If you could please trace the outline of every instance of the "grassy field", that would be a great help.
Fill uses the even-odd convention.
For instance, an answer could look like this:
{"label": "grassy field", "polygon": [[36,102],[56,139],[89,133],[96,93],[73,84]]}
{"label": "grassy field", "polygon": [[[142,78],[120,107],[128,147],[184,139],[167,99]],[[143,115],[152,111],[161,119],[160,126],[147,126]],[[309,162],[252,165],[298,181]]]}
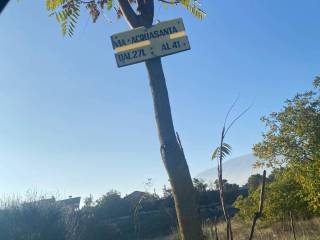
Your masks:
{"label": "grassy field", "polygon": [[[291,230],[289,221],[282,223],[274,224],[271,226],[264,226],[260,224],[257,225],[254,237],[255,240],[294,240]],[[306,221],[299,221],[295,223],[296,234],[297,240],[320,240],[320,219],[319,218]],[[250,225],[245,223],[237,222],[233,222],[234,240],[247,240],[249,235],[250,229]],[[204,232],[207,240],[215,240],[214,234],[214,230],[211,225],[207,224],[204,227]],[[226,240],[225,231],[225,224],[220,224],[217,226],[218,230],[219,240]],[[172,235],[164,238],[154,239],[157,240],[179,240],[177,233],[173,233]]]}

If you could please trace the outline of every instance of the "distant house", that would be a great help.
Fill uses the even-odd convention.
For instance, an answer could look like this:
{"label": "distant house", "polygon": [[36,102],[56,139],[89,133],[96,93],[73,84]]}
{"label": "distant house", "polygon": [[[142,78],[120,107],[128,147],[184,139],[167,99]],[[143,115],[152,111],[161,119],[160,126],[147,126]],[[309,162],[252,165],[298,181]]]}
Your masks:
{"label": "distant house", "polygon": [[56,201],[57,204],[61,204],[62,206],[70,209],[71,210],[78,210],[80,205],[81,197],[74,197],[74,198],[71,196],[67,199]]}
{"label": "distant house", "polygon": [[46,199],[42,199],[37,201],[35,201],[23,203],[24,206],[31,206],[36,205],[45,206],[54,205],[58,205],[62,207],[67,208],[71,210],[77,210],[79,209],[81,197],[75,197],[69,196],[69,198],[68,199],[60,200],[56,201],[54,197]]}
{"label": "distant house", "polygon": [[127,201],[130,205],[130,206],[135,207],[143,197],[146,193],[144,192],[139,191],[135,191],[130,194],[124,197],[123,199]]}

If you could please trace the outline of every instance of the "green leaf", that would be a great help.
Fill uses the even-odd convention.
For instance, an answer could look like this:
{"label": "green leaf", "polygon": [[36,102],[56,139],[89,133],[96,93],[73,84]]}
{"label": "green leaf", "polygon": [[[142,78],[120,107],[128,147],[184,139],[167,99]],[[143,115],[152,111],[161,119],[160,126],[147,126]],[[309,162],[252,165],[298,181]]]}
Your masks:
{"label": "green leaf", "polygon": [[48,11],[52,11],[56,10],[59,6],[62,6],[65,2],[65,0],[46,0],[46,7]]}
{"label": "green leaf", "polygon": [[212,155],[211,159],[214,160],[217,158],[219,158],[221,157],[223,160],[225,157],[230,155],[232,151],[232,147],[228,144],[227,143],[223,143],[221,148],[220,146],[215,149]]}
{"label": "green leaf", "polygon": [[206,13],[200,8],[195,0],[180,0],[180,2],[182,5],[184,7],[193,15],[197,18],[201,20],[206,17]]}
{"label": "green leaf", "polygon": [[113,0],[108,0],[107,3],[107,9],[110,10],[111,10],[111,9],[113,5]]}

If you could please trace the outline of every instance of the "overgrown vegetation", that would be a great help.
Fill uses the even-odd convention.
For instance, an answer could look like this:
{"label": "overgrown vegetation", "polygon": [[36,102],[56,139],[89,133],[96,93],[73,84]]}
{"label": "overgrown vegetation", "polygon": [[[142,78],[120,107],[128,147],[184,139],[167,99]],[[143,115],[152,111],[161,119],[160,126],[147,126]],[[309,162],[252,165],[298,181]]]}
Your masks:
{"label": "overgrown vegetation", "polygon": [[[320,125],[320,79],[318,76],[313,83],[314,88],[313,90],[298,94],[292,99],[287,100],[283,109],[279,112],[271,113],[269,117],[263,117],[261,121],[265,122],[268,131],[263,135],[263,141],[254,146],[254,152],[261,159],[256,163],[257,167],[270,166],[274,168],[273,174],[269,177],[266,189],[266,199],[263,220],[269,222],[285,221],[291,215],[295,218],[304,219],[320,215]],[[240,209],[239,217],[247,221],[249,220],[254,212],[254,206],[257,206],[259,197],[259,190],[251,178],[249,187],[250,195],[246,198],[241,197],[236,201],[235,206]],[[260,176],[256,176],[253,178],[260,178]]]}
{"label": "overgrown vegetation", "polygon": [[[103,240],[107,239],[118,240],[150,239],[171,234],[173,230],[177,228],[177,220],[174,206],[174,202],[171,189],[164,187],[162,198],[154,193],[134,192],[127,196],[121,197],[120,193],[114,190],[110,191],[101,197],[95,200],[90,196],[84,200],[84,204],[81,209],[72,209],[60,204],[53,198],[30,197],[26,200],[17,199],[13,200],[3,200],[0,212],[0,239],[3,240],[77,240]],[[217,216],[222,216],[222,212],[219,206],[219,192],[214,189],[209,189],[207,184],[200,179],[194,179],[194,185],[197,191],[197,198],[201,208],[201,215],[203,220]],[[234,216],[236,210],[231,206],[239,195],[247,195],[247,189],[240,189],[236,184],[230,184],[225,179],[225,198],[226,206]]]}
{"label": "overgrown vegetation", "polygon": [[[270,224],[258,224],[254,240],[289,240],[294,239],[290,228],[290,224],[291,223],[288,221]],[[308,220],[303,220],[296,222],[296,226],[297,240],[320,240],[320,219],[318,218]],[[240,240],[248,240],[248,231],[245,230],[250,229],[250,225],[247,223],[239,221],[233,221],[233,230],[235,239]],[[207,240],[216,240],[212,223],[205,223],[203,226],[205,236]],[[218,236],[218,240],[226,240],[226,228],[225,224],[218,224],[217,228]],[[158,240],[180,240],[175,232],[174,234],[166,238],[162,238]]]}

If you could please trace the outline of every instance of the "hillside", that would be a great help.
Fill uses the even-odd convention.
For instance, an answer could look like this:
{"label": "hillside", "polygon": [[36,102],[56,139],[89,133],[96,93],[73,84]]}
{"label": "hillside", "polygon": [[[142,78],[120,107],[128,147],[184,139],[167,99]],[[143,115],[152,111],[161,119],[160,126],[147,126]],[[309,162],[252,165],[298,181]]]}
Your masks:
{"label": "hillside", "polygon": [[[250,175],[259,173],[262,174],[262,169],[254,169],[253,166],[257,159],[257,157],[252,154],[248,154],[239,157],[228,160],[223,163],[223,178],[228,180],[229,183],[235,183],[241,186],[245,184],[247,180]],[[205,170],[197,175],[196,177],[204,180],[209,183],[215,181],[217,178],[217,167],[216,167]],[[270,169],[267,169],[267,172],[270,173]]]}

